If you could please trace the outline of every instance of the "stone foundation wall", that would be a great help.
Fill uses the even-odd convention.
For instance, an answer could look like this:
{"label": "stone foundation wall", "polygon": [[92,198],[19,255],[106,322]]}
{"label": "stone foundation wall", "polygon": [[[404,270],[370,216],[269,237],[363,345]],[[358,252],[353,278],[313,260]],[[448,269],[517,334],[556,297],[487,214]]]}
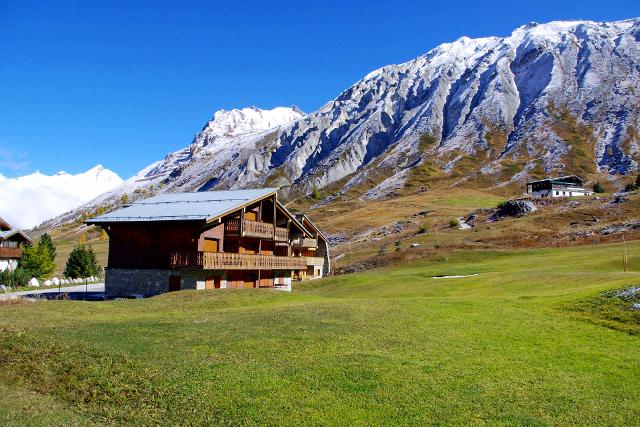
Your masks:
{"label": "stone foundation wall", "polygon": [[[180,290],[193,289],[205,289],[206,279],[210,277],[216,277],[220,279],[220,288],[227,288],[226,272],[220,271],[186,270],[154,269],[138,269],[106,268],[105,273],[105,293],[110,296],[127,296],[136,295],[151,296],[169,291],[170,276],[181,276]],[[291,271],[278,271],[275,278],[276,289],[291,291]]]}
{"label": "stone foundation wall", "polygon": [[105,293],[110,296],[125,296],[139,294],[146,296],[154,295],[169,291],[169,280],[170,276],[181,275],[180,270],[158,269],[137,269],[107,268],[105,271]]}

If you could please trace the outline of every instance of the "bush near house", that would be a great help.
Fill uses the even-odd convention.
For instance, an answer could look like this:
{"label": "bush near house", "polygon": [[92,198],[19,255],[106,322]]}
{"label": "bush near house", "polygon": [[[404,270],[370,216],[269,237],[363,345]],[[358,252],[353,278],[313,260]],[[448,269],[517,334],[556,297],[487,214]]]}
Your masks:
{"label": "bush near house", "polygon": [[99,276],[102,272],[102,267],[98,264],[96,256],[91,246],[80,245],[73,249],[68,258],[64,272],[64,275],[69,278],[84,278],[92,276]]}
{"label": "bush near house", "polygon": [[4,271],[0,271],[0,284],[5,286],[16,287],[26,287],[32,275],[28,271],[21,268],[19,268],[13,271],[6,270]]}
{"label": "bush near house", "polygon": [[55,261],[56,251],[55,246],[48,235],[44,234],[39,240],[37,244],[29,245],[25,245],[23,249],[23,255],[19,262],[19,268],[25,271],[31,276],[40,279],[47,279],[51,277],[55,270]]}

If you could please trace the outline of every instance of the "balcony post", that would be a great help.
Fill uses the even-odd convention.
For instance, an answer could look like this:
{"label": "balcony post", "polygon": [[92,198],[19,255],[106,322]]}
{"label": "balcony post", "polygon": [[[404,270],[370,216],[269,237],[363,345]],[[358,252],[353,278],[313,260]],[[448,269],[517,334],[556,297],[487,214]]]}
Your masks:
{"label": "balcony post", "polygon": [[240,216],[240,223],[239,227],[240,237],[244,237],[244,217],[245,209],[243,206]]}

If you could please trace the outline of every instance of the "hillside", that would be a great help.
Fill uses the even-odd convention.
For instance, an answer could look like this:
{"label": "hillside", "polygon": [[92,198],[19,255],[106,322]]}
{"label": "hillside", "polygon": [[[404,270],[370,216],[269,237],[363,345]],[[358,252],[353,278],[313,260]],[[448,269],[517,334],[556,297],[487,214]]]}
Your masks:
{"label": "hillside", "polygon": [[[26,302],[0,306],[0,424],[5,425],[151,424],[306,425],[470,425],[635,425],[639,410],[638,313],[629,309],[630,303],[603,291],[639,284],[640,243],[629,244],[632,273],[622,273],[619,244],[555,249],[454,251],[445,259],[425,260],[399,268],[342,276],[309,283],[290,294],[260,290],[184,291],[148,299],[105,302],[54,301]],[[477,274],[472,277],[437,279],[432,276]]]}

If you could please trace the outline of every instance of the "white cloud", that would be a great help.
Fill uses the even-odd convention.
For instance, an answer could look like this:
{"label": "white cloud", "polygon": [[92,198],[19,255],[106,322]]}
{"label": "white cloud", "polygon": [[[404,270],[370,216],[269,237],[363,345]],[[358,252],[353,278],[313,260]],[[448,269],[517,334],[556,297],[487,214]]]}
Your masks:
{"label": "white cloud", "polygon": [[64,213],[85,203],[122,183],[122,179],[111,171],[101,166],[97,166],[84,173],[73,175],[62,172],[52,176],[48,176],[37,172],[33,174],[16,178],[8,178],[0,174],[0,216],[16,228],[27,229],[40,224],[46,220]]}

